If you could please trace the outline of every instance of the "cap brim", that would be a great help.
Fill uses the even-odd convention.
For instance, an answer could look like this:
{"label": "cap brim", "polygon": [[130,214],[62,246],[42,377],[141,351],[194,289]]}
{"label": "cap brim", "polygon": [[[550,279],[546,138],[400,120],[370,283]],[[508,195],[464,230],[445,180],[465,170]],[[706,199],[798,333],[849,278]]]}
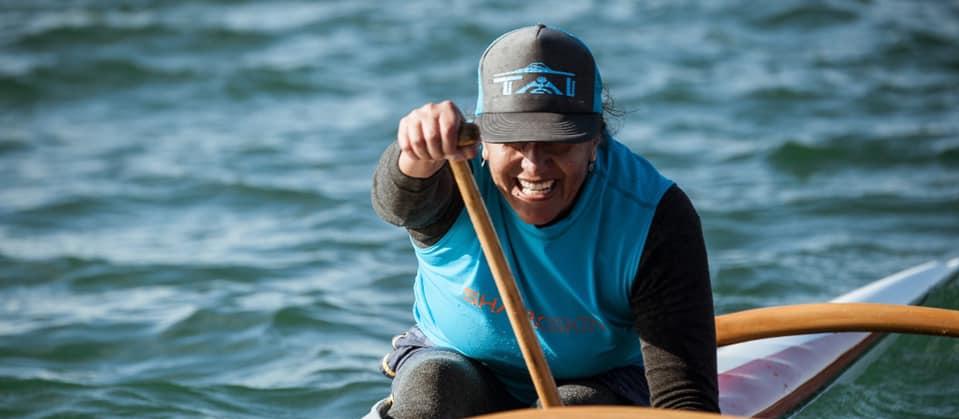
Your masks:
{"label": "cap brim", "polygon": [[477,116],[475,122],[480,128],[481,137],[484,142],[501,143],[534,141],[539,142],[551,142],[576,143],[585,142],[597,137],[602,127],[602,115],[592,113],[578,114],[544,113],[532,112],[512,112],[508,113],[484,113]]}

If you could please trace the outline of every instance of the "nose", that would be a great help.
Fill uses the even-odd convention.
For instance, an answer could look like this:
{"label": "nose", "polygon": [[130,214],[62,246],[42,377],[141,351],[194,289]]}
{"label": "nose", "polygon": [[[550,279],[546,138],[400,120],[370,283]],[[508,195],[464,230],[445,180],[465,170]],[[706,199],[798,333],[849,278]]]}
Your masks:
{"label": "nose", "polygon": [[545,148],[540,144],[534,142],[530,142],[525,145],[522,150],[523,159],[521,165],[521,166],[525,171],[532,172],[543,169],[547,166],[550,160],[550,155],[545,152]]}

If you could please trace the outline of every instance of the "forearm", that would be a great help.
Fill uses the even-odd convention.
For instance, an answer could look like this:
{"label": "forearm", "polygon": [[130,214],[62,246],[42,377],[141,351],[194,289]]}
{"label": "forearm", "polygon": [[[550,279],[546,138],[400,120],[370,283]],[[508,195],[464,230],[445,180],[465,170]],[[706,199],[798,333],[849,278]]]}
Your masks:
{"label": "forearm", "polygon": [[698,216],[684,193],[675,185],[666,194],[660,204],[647,238],[631,297],[636,329],[641,336],[643,353],[653,406],[665,408],[718,411],[715,332],[713,303],[705,248]]}
{"label": "forearm", "polygon": [[399,168],[400,150],[396,143],[391,143],[383,153],[374,174],[371,197],[373,208],[384,221],[407,228],[412,236],[419,244],[426,246],[434,243],[446,233],[463,206],[448,166],[444,166],[428,178],[418,178],[405,175]]}

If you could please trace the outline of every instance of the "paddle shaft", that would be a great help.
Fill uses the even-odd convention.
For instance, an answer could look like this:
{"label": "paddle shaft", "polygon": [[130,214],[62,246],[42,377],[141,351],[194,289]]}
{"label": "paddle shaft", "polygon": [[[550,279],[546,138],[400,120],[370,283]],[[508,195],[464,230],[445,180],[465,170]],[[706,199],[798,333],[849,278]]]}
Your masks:
{"label": "paddle shaft", "polygon": [[[486,208],[471,171],[466,161],[449,161],[455,180],[493,276],[501,299],[525,361],[541,404],[545,408],[562,406],[556,385],[544,356],[542,349],[531,325],[529,316],[521,297]],[[464,122],[460,129],[460,146],[474,144],[479,141],[479,132],[476,125]]]}
{"label": "paddle shaft", "polygon": [[959,311],[917,306],[870,303],[818,303],[762,308],[716,316],[717,346],[723,346],[763,338],[782,336],[830,332],[883,332],[920,334],[959,337]]}

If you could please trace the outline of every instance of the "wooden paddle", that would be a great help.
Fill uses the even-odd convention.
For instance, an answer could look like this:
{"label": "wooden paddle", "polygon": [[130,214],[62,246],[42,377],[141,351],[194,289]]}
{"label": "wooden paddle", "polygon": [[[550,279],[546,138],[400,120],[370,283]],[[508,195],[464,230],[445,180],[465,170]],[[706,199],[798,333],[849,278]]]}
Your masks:
{"label": "wooden paddle", "polygon": [[884,332],[920,334],[959,337],[959,311],[917,306],[870,303],[821,303],[761,308],[716,316],[717,346],[723,346],[763,338],[791,335],[831,332]]}
{"label": "wooden paddle", "polygon": [[[466,161],[449,161],[456,182],[472,223],[479,239],[484,254],[492,272],[496,285],[534,385],[538,397],[543,408],[562,406],[556,385],[544,356],[542,349],[530,323],[529,316],[518,290],[486,208],[471,171]],[[459,129],[460,146],[471,145],[478,142],[480,136],[478,127],[474,124],[464,122]]]}

